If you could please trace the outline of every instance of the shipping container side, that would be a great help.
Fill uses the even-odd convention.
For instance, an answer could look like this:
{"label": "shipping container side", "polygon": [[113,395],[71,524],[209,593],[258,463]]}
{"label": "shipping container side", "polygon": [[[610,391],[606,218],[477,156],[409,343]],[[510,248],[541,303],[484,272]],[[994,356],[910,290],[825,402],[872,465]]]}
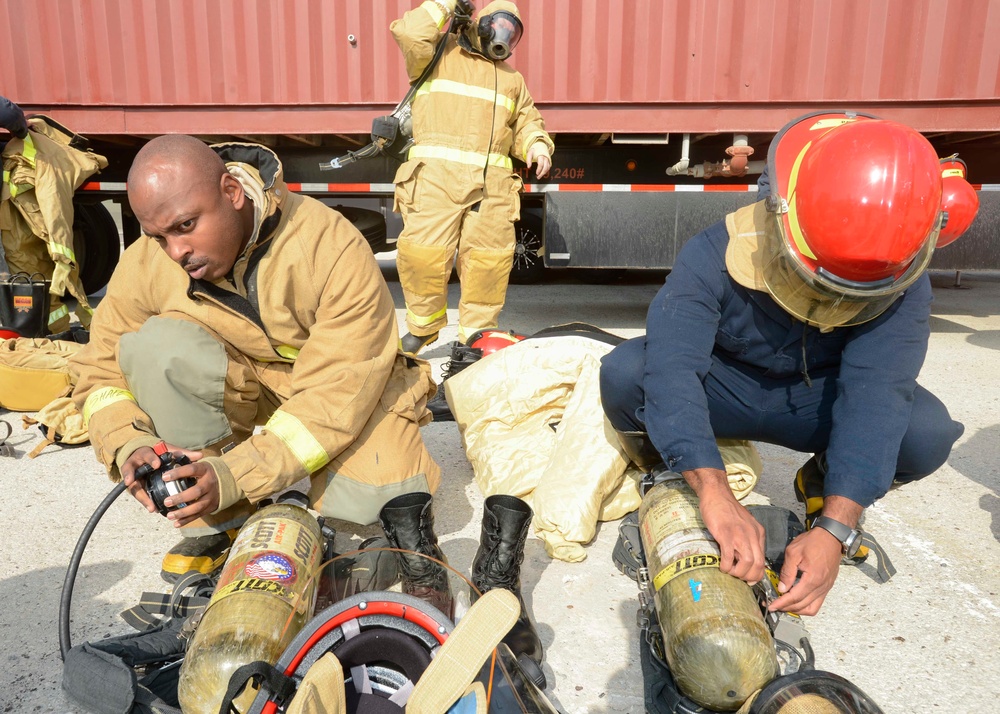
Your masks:
{"label": "shipping container side", "polygon": [[[1000,268],[996,236],[1000,178],[1000,15],[998,0],[518,0],[527,31],[511,62],[522,72],[557,144],[552,173],[541,182],[525,171],[524,212],[542,219],[548,266],[668,267],[684,239],[737,205],[754,200],[756,175],[773,134],[792,117],[820,109],[853,109],[901,121],[924,131],[942,157],[957,153],[967,162],[983,208],[969,235],[934,258],[941,267]],[[45,113],[90,138],[112,165],[81,192],[92,199],[123,196],[125,175],[136,150],[151,136],[182,131],[211,141],[242,140],[262,142],[279,152],[292,187],[336,204],[372,207],[385,217],[390,241],[400,228],[390,209],[394,163],[388,159],[369,160],[334,172],[319,172],[319,162],[366,144],[373,117],[389,112],[408,87],[402,59],[389,30],[390,22],[418,4],[417,0],[36,0],[30,3],[0,0],[0,91],[31,112]],[[754,150],[749,176],[722,175],[737,134]],[[667,174],[683,162],[687,170]]]}

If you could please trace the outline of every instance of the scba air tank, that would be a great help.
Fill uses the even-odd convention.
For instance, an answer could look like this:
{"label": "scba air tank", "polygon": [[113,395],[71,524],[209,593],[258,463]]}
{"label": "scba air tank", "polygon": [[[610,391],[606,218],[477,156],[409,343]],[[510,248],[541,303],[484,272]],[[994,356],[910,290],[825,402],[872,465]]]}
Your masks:
{"label": "scba air tank", "polygon": [[[231,676],[239,666],[260,660],[273,664],[312,614],[322,552],[320,529],[316,519],[300,506],[289,503],[279,503],[261,509],[246,522],[233,544],[217,586],[188,649],[179,674],[178,699],[184,714],[218,714]],[[254,692],[248,690],[234,702],[242,712],[254,697]]]}
{"label": "scba air tank", "polygon": [[706,528],[700,516],[697,496],[679,474],[652,488],[644,497],[639,510],[640,533],[647,566],[652,583],[656,613],[662,632],[667,663],[680,691],[695,703],[715,711],[735,711],[753,693],[779,674],[773,642],[751,587],[744,582],[719,570],[719,547]]}

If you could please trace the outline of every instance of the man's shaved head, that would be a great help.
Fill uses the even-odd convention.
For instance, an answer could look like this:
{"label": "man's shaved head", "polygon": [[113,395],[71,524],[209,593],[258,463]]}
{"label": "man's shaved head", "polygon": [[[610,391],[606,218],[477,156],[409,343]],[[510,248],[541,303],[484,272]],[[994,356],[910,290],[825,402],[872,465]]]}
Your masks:
{"label": "man's shaved head", "polygon": [[253,229],[253,206],[236,178],[230,174],[220,156],[200,140],[187,135],[165,135],[151,140],[137,154],[128,175],[127,191],[130,204],[145,234],[157,241],[167,254],[194,278],[214,281],[226,276],[248,241]]}

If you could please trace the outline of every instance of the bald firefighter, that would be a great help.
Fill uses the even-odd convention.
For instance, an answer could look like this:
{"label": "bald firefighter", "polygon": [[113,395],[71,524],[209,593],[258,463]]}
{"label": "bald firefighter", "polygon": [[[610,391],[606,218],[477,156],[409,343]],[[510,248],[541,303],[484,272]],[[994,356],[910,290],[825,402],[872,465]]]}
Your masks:
{"label": "bald firefighter", "polygon": [[397,264],[406,304],[407,333],[401,339],[402,352],[414,355],[434,341],[447,322],[447,283],[456,257],[461,286],[458,332],[463,344],[476,331],[497,326],[506,293],[515,245],[514,223],[519,219],[522,179],[513,169],[512,156],[524,161],[541,178],[548,174],[554,147],[520,73],[505,62],[524,32],[517,6],[506,0],[491,2],[458,32],[441,36],[456,8],[457,0],[428,0],[391,24],[390,29],[402,51],[411,83],[417,80],[434,57],[438,42],[446,43],[439,60],[417,92],[412,106],[414,145],[396,174],[395,209],[401,214],[405,226],[397,242]]}
{"label": "bald firefighter", "polygon": [[73,397],[87,421],[95,453],[113,478],[123,478],[133,496],[150,511],[156,510],[134,474],[141,465],[161,466],[153,447],[163,440],[170,451],[185,453],[193,462],[170,470],[164,480],[194,478],[197,484],[166,500],[166,505],[188,504],[167,516],[187,536],[164,557],[162,575],[169,581],[190,570],[211,572],[222,565],[232,537],[255,503],[309,476],[312,504],[321,514],[362,524],[374,523],[384,503],[395,497],[436,491],[441,473],[424,446],[418,427],[431,419],[425,401],[433,388],[428,366],[397,353],[398,337],[393,302],[368,245],[349,220],[317,201],[288,191],[277,156],[262,146],[233,143],[209,147],[192,137],[175,135],[153,139],[138,153],[128,178],[128,197],[145,236],[125,251],[93,320],[90,343],[74,362],[80,377]]}

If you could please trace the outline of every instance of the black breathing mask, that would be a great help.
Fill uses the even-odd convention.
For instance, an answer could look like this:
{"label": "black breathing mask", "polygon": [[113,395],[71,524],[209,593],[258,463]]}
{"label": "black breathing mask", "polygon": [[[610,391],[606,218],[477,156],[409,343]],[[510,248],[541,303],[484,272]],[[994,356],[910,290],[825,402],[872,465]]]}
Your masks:
{"label": "black breathing mask", "polygon": [[477,26],[477,31],[482,52],[487,57],[493,60],[504,60],[508,58],[519,41],[523,33],[523,24],[513,13],[506,11],[498,11],[481,17]]}

